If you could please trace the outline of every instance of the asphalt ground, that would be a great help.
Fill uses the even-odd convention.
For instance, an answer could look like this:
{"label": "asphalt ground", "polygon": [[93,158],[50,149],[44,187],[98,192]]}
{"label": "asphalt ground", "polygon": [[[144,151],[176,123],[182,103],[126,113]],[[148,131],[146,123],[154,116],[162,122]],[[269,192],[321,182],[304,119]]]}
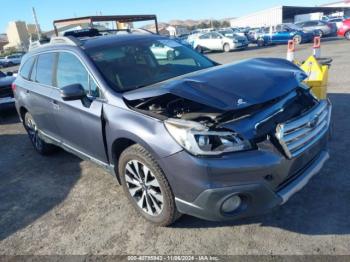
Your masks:
{"label": "asphalt ground", "polygon": [[[0,254],[13,255],[38,254],[42,255],[63,254],[168,254],[201,254],[224,255],[243,254],[264,255],[303,254],[350,254],[350,158],[348,154],[350,147],[350,42],[334,39],[322,43],[322,56],[333,58],[329,82],[329,96],[333,103],[333,119],[334,127],[333,138],[330,144],[330,159],[320,173],[310,181],[308,185],[294,196],[284,205],[263,216],[225,223],[210,222],[184,215],[170,228],[157,228],[146,222],[136,214],[124,195],[121,187],[116,185],[115,180],[102,169],[90,162],[84,161],[63,151],[49,157],[42,157],[35,152],[15,112],[11,111],[1,111],[0,126]],[[221,63],[228,63],[243,59],[255,57],[286,57],[286,46],[273,46],[258,49],[251,47],[247,50],[228,53],[218,53],[206,54],[211,58]],[[295,58],[303,60],[312,53],[311,43],[299,46]]]}

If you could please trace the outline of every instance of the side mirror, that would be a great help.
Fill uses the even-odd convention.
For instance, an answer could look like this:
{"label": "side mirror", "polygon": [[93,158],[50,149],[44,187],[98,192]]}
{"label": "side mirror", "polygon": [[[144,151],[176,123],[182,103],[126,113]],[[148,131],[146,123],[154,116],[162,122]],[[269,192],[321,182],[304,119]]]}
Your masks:
{"label": "side mirror", "polygon": [[6,75],[9,76],[13,76],[13,72],[7,72]]}
{"label": "side mirror", "polygon": [[82,85],[80,84],[73,84],[71,85],[66,86],[62,88],[61,89],[61,96],[64,101],[82,100],[82,99],[86,97],[86,94],[84,89]]}

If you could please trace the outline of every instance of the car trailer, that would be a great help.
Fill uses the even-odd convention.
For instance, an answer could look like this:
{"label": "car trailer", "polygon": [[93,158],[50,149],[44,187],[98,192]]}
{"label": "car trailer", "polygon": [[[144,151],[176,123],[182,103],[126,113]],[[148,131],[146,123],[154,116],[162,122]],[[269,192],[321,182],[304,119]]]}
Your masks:
{"label": "car trailer", "polygon": [[73,18],[66,19],[56,20],[53,22],[54,30],[57,37],[58,35],[58,28],[72,25],[89,24],[92,29],[94,25],[94,22],[115,22],[117,26],[119,22],[120,23],[127,23],[145,21],[150,21],[150,20],[154,21],[155,25],[156,33],[159,34],[158,26],[157,17],[156,15],[111,15],[107,16],[89,16]]}

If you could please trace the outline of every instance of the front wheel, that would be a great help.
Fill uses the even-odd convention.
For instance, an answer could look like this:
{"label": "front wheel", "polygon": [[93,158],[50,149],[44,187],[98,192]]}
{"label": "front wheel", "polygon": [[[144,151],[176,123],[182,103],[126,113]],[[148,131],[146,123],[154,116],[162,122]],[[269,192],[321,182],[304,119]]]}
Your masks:
{"label": "front wheel", "polygon": [[258,39],[257,42],[258,47],[263,47],[265,44],[264,40],[262,39]]}
{"label": "front wheel", "polygon": [[293,37],[293,41],[294,41],[296,45],[298,45],[302,43],[302,36],[298,35],[296,35]]}
{"label": "front wheel", "polygon": [[225,43],[223,47],[223,51],[226,52],[230,52],[230,45],[227,43]]}
{"label": "front wheel", "polygon": [[141,146],[137,144],[126,149],[120,156],[118,169],[123,188],[129,200],[137,211],[140,214],[149,221],[159,226],[167,226],[173,223],[180,215],[177,210],[175,204],[174,196],[167,180],[163,172],[157,163],[148,151]]}
{"label": "front wheel", "polygon": [[199,53],[203,53],[203,50],[201,46],[198,46],[194,49]]}
{"label": "front wheel", "polygon": [[37,152],[43,155],[48,155],[54,152],[57,148],[57,147],[51,144],[46,143],[39,135],[38,129],[36,124],[31,114],[27,112],[28,113],[25,113],[23,124],[34,147]]}
{"label": "front wheel", "polygon": [[316,35],[320,37],[321,39],[323,36],[323,31],[321,30],[317,30]]}

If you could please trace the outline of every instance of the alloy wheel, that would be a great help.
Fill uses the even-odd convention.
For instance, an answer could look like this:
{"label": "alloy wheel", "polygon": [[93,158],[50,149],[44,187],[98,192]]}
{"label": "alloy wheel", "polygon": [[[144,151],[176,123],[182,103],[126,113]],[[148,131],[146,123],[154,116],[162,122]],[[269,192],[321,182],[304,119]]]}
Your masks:
{"label": "alloy wheel", "polygon": [[140,209],[141,209],[149,215],[154,216],[158,216],[162,212],[163,206],[164,201],[161,189],[158,181],[151,171],[147,166],[140,162],[136,160],[132,160],[127,163],[125,169],[125,178],[126,184],[130,194]]}
{"label": "alloy wheel", "polygon": [[293,39],[295,43],[295,44],[299,45],[300,43],[301,45],[302,39],[300,35],[296,35],[296,37],[295,35]]}
{"label": "alloy wheel", "polygon": [[39,136],[38,133],[37,127],[32,117],[27,114],[25,120],[25,126],[30,139],[34,146],[38,149],[40,149],[42,146],[42,141]]}

